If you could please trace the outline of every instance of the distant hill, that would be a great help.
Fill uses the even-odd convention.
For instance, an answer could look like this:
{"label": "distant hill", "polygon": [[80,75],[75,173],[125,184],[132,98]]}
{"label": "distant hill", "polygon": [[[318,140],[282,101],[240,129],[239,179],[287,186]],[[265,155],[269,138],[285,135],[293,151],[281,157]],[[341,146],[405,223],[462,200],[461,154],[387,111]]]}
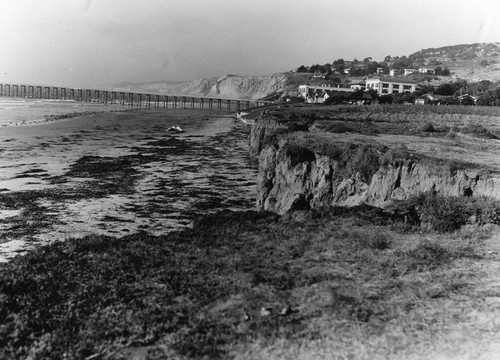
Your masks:
{"label": "distant hill", "polygon": [[262,76],[251,76],[225,75],[218,78],[198,79],[187,82],[177,83],[167,82],[169,81],[150,83],[125,83],[115,84],[113,88],[128,91],[135,91],[153,93],[179,95],[204,96],[211,97],[241,99],[277,99],[281,97],[292,95],[296,95],[298,89],[298,85],[304,81],[308,77],[300,74],[288,73],[279,73],[274,75]]}
{"label": "distant hill", "polygon": [[164,80],[166,81],[145,82],[130,82],[126,81],[114,84],[113,86],[117,88],[131,88],[136,87],[147,86],[155,84],[159,84],[176,85],[181,84],[187,82],[185,81],[170,81]]}
{"label": "distant hill", "polygon": [[465,44],[424,49],[407,56],[416,64],[420,64],[431,68],[436,66],[447,67],[453,76],[472,82],[476,82],[481,80],[500,81],[500,41],[493,43],[485,43]]}

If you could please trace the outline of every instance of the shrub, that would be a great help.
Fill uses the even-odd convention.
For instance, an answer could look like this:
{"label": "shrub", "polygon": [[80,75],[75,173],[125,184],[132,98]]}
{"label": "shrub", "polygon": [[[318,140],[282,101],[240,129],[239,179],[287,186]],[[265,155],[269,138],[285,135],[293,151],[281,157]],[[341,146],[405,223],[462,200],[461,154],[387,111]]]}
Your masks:
{"label": "shrub", "polygon": [[384,154],[381,159],[381,164],[385,165],[394,163],[399,161],[403,161],[411,157],[412,153],[405,145],[401,144],[400,145],[393,147],[389,148]]}
{"label": "shrub", "polygon": [[421,271],[436,268],[449,262],[452,258],[452,253],[445,247],[437,242],[433,242],[428,240],[424,240],[417,244],[417,246],[405,252],[407,259],[406,265],[408,270]]}
{"label": "shrub", "polygon": [[365,145],[361,145],[354,150],[352,154],[348,153],[344,154],[346,163],[346,168],[349,173],[359,173],[366,182],[370,181],[374,173],[378,171],[381,165],[380,161],[380,157],[379,150],[373,146]]}
{"label": "shrub", "polygon": [[379,97],[379,103],[382,104],[392,104],[394,100],[393,96],[391,95],[383,95]]}
{"label": "shrub", "polygon": [[484,197],[473,198],[464,196],[464,197],[443,196],[437,195],[431,192],[426,192],[412,198],[409,201],[415,208],[420,217],[421,225],[435,231],[442,232],[449,232],[457,230],[468,223],[473,222],[480,224],[491,223],[500,224],[500,202]]}
{"label": "shrub", "polygon": [[332,133],[338,133],[353,132],[353,130],[348,126],[343,123],[341,123],[336,122],[328,125],[325,129],[325,131]]}
{"label": "shrub", "polygon": [[309,150],[309,149],[298,145],[287,143],[282,150],[285,156],[290,159],[292,167],[296,166],[296,165],[304,162],[315,161],[316,157],[313,151]]}
{"label": "shrub", "polygon": [[432,123],[426,122],[418,127],[418,131],[421,132],[434,132],[436,131]]}
{"label": "shrub", "polygon": [[290,130],[286,128],[277,128],[272,133],[265,136],[263,143],[263,147],[267,145],[270,145],[276,148],[278,147],[279,139],[290,132]]}
{"label": "shrub", "polygon": [[289,130],[293,132],[294,131],[308,131],[310,125],[308,122],[304,121],[292,121],[287,124]]}
{"label": "shrub", "polygon": [[461,129],[461,132],[471,135],[476,136],[483,137],[489,139],[498,139],[498,137],[492,134],[489,130],[478,124],[468,124],[465,128]]}
{"label": "shrub", "polygon": [[419,211],[422,225],[426,226],[433,230],[440,232],[448,232],[457,230],[461,227],[466,224],[468,219],[471,215],[467,205],[467,199],[461,197],[439,196],[432,193],[426,193],[419,196],[417,203],[419,203]]}

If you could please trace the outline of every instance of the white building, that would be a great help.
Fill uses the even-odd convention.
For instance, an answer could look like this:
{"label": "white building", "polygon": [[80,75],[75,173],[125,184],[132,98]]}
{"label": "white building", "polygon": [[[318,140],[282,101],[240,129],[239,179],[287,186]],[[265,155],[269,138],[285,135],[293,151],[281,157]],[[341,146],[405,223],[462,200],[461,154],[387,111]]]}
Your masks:
{"label": "white building", "polygon": [[364,80],[357,83],[354,83],[350,84],[350,88],[354,90],[365,90],[366,86],[366,84]]}
{"label": "white building", "polygon": [[366,90],[372,89],[376,90],[379,95],[393,94],[404,93],[410,93],[416,91],[417,82],[411,80],[391,78],[372,78],[370,79],[366,79]]}
{"label": "white building", "polygon": [[435,73],[435,70],[426,68],[420,68],[418,69],[419,73],[425,74],[432,75],[436,74]]}
{"label": "white building", "polygon": [[308,103],[322,103],[328,98],[331,91],[347,93],[351,93],[355,91],[354,89],[338,87],[329,86],[307,85],[299,85],[299,95]]}
{"label": "white building", "polygon": [[410,75],[419,71],[415,69],[404,69],[404,75],[407,76],[405,75]]}
{"label": "white building", "polygon": [[389,73],[390,76],[396,76],[401,74],[401,71],[397,69],[391,69]]}

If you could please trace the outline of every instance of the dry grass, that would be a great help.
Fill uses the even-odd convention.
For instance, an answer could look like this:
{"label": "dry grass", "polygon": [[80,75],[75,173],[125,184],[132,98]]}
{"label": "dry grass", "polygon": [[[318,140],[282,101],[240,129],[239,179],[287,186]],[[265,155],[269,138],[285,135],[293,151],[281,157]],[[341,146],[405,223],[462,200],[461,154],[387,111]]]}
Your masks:
{"label": "dry grass", "polygon": [[394,223],[383,225],[366,207],[343,214],[340,210],[319,212],[298,212],[284,217],[263,213],[223,213],[199,220],[192,230],[156,237],[141,233],[121,239],[97,237],[51,245],[15,260],[1,269],[0,326],[2,358],[9,359],[30,356],[34,358],[60,358],[64,352],[68,358],[132,358],[132,354],[142,353],[145,359],[171,358],[186,359],[217,358],[266,359],[410,359],[457,355],[457,351],[466,351],[467,355],[484,355],[494,343],[500,327],[494,316],[498,309],[480,299],[480,283],[485,271],[485,241],[500,230],[496,228],[475,228],[442,235],[398,230]]}

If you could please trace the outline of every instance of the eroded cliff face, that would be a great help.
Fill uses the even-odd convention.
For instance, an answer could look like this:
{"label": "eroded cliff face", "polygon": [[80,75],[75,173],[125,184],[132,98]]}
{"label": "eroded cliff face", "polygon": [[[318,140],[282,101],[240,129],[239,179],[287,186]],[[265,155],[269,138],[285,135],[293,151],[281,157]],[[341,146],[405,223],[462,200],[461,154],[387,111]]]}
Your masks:
{"label": "eroded cliff face", "polygon": [[145,92],[197,96],[202,96],[237,99],[261,99],[271,95],[281,96],[291,94],[297,95],[298,88],[296,84],[290,80],[290,76],[285,73],[280,74],[263,76],[249,76],[225,75],[218,78],[210,78],[198,79],[183,83],[178,84],[174,84],[163,82],[156,83],[135,85],[131,84],[124,90],[131,91],[140,91]]}
{"label": "eroded cliff face", "polygon": [[252,126],[250,133],[249,140],[249,156],[252,161],[257,162],[260,154],[264,147],[265,146],[266,138],[270,137],[281,129],[285,130],[287,127],[278,123],[276,120],[268,118],[262,117],[266,115],[262,113]]}
{"label": "eroded cliff face", "polygon": [[[350,150],[339,156],[338,148],[329,154],[318,150],[317,141],[325,134],[310,132],[292,132],[290,122],[280,121],[263,112],[252,127],[250,138],[250,156],[258,161],[259,165],[257,188],[257,209],[276,212],[281,214],[297,209],[309,209],[327,206],[355,206],[363,203],[379,207],[387,207],[397,200],[406,200],[419,193],[431,191],[441,195],[454,196],[486,196],[500,200],[500,175],[497,170],[453,161],[447,158],[440,158],[440,153],[434,158],[411,151],[407,153],[400,153],[394,145],[373,147],[364,143],[353,144],[348,142],[338,145],[340,150],[345,149]],[[338,137],[332,139],[328,146],[335,147],[335,142],[340,142]],[[310,147],[303,147],[299,142],[308,139]],[[398,156],[388,156],[393,149]]]}
{"label": "eroded cliff face", "polygon": [[459,196],[487,196],[500,200],[500,177],[478,169],[456,170],[449,166],[434,166],[430,163],[407,160],[384,164],[367,180],[358,172],[347,175],[341,163],[325,155],[314,153],[306,160],[298,163],[285,154],[283,146],[268,146],[260,153],[257,192],[257,209],[276,212],[280,214],[299,209],[310,209],[333,205],[338,206],[355,206],[363,203],[379,207],[386,207],[396,200],[405,200],[422,192],[432,191],[440,195]]}

